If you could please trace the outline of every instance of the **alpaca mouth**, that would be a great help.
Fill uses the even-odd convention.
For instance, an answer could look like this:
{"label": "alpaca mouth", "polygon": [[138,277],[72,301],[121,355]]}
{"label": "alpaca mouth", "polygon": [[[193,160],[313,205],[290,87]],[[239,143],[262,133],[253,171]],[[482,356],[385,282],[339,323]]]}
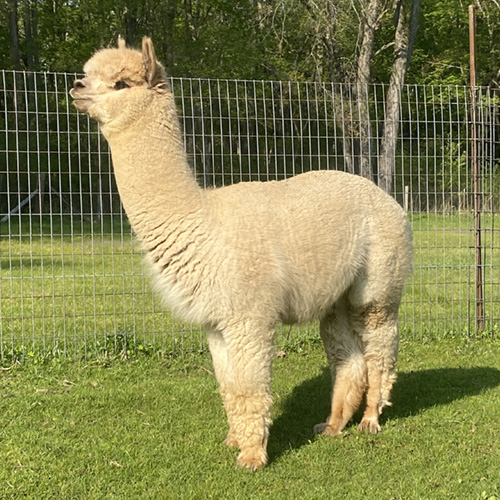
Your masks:
{"label": "alpaca mouth", "polygon": [[91,98],[87,96],[83,96],[75,95],[74,90],[75,89],[71,89],[69,93],[70,95],[73,99],[73,104],[78,111],[84,111],[90,106],[91,102]]}
{"label": "alpaca mouth", "polygon": [[78,92],[82,89],[75,88],[71,88],[69,92],[70,96],[76,101],[86,100],[90,100],[92,98],[87,94],[88,95],[83,94],[83,95]]}

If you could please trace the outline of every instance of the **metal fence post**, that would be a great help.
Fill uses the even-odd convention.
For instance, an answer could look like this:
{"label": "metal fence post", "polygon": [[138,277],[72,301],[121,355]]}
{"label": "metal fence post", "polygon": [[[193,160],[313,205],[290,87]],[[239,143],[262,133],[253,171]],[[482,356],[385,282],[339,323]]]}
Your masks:
{"label": "metal fence post", "polygon": [[481,235],[481,206],[480,183],[480,175],[477,154],[477,92],[476,69],[476,24],[475,9],[474,5],[469,5],[469,31],[470,53],[471,119],[471,170],[473,179],[474,219],[475,247],[475,283],[476,305],[476,328],[479,333],[484,330],[484,296]]}

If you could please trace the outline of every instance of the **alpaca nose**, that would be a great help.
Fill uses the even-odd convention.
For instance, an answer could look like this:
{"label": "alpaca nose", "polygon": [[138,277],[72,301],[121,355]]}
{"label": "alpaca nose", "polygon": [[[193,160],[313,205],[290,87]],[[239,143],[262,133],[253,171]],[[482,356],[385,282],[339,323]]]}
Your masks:
{"label": "alpaca nose", "polygon": [[86,87],[86,85],[83,79],[77,79],[79,80],[75,80],[74,83],[73,88],[76,89],[82,89]]}

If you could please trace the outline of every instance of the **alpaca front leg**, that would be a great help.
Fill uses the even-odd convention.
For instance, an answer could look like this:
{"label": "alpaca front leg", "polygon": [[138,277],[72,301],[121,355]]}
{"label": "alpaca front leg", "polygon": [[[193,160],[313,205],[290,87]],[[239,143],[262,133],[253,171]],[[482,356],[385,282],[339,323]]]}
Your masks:
{"label": "alpaca front leg", "polygon": [[231,403],[227,397],[227,385],[226,380],[231,380],[230,367],[228,363],[227,345],[220,331],[213,329],[207,329],[207,337],[209,348],[211,355],[216,378],[219,384],[219,390],[228,419],[229,429],[225,442],[229,446],[234,447],[238,447],[238,442],[232,421],[230,417],[234,412],[228,411],[228,407]]}
{"label": "alpaca front leg", "polygon": [[267,445],[271,420],[270,416],[272,403],[271,392],[271,370],[273,355],[273,346],[270,340],[260,340],[248,341],[240,338],[233,346],[229,345],[228,354],[228,363],[231,368],[232,379],[226,379],[225,395],[226,399],[226,410],[240,450],[238,461],[239,467],[256,470],[266,465],[268,460],[267,451]]}
{"label": "alpaca front leg", "polygon": [[271,424],[270,413],[272,399],[268,388],[263,388],[251,387],[241,392],[241,388],[228,392],[228,399],[230,403],[228,406],[228,413],[233,412],[230,418],[234,423],[234,428],[238,445],[240,449],[240,453],[237,461],[239,467],[246,468],[254,471],[265,466],[268,460],[267,447],[269,432],[269,428]]}

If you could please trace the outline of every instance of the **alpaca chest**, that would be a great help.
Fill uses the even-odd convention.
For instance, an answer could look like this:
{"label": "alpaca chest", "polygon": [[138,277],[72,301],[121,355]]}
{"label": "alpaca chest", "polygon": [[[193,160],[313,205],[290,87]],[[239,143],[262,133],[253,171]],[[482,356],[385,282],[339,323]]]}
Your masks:
{"label": "alpaca chest", "polygon": [[159,295],[164,305],[183,320],[201,324],[213,323],[215,317],[218,316],[216,309],[222,306],[223,300],[217,301],[213,299],[221,294],[217,293],[218,286],[216,277],[208,272],[204,263],[194,260],[176,267],[164,268],[160,263],[152,261],[151,256],[147,254],[146,258],[153,271],[152,279],[154,289]]}

